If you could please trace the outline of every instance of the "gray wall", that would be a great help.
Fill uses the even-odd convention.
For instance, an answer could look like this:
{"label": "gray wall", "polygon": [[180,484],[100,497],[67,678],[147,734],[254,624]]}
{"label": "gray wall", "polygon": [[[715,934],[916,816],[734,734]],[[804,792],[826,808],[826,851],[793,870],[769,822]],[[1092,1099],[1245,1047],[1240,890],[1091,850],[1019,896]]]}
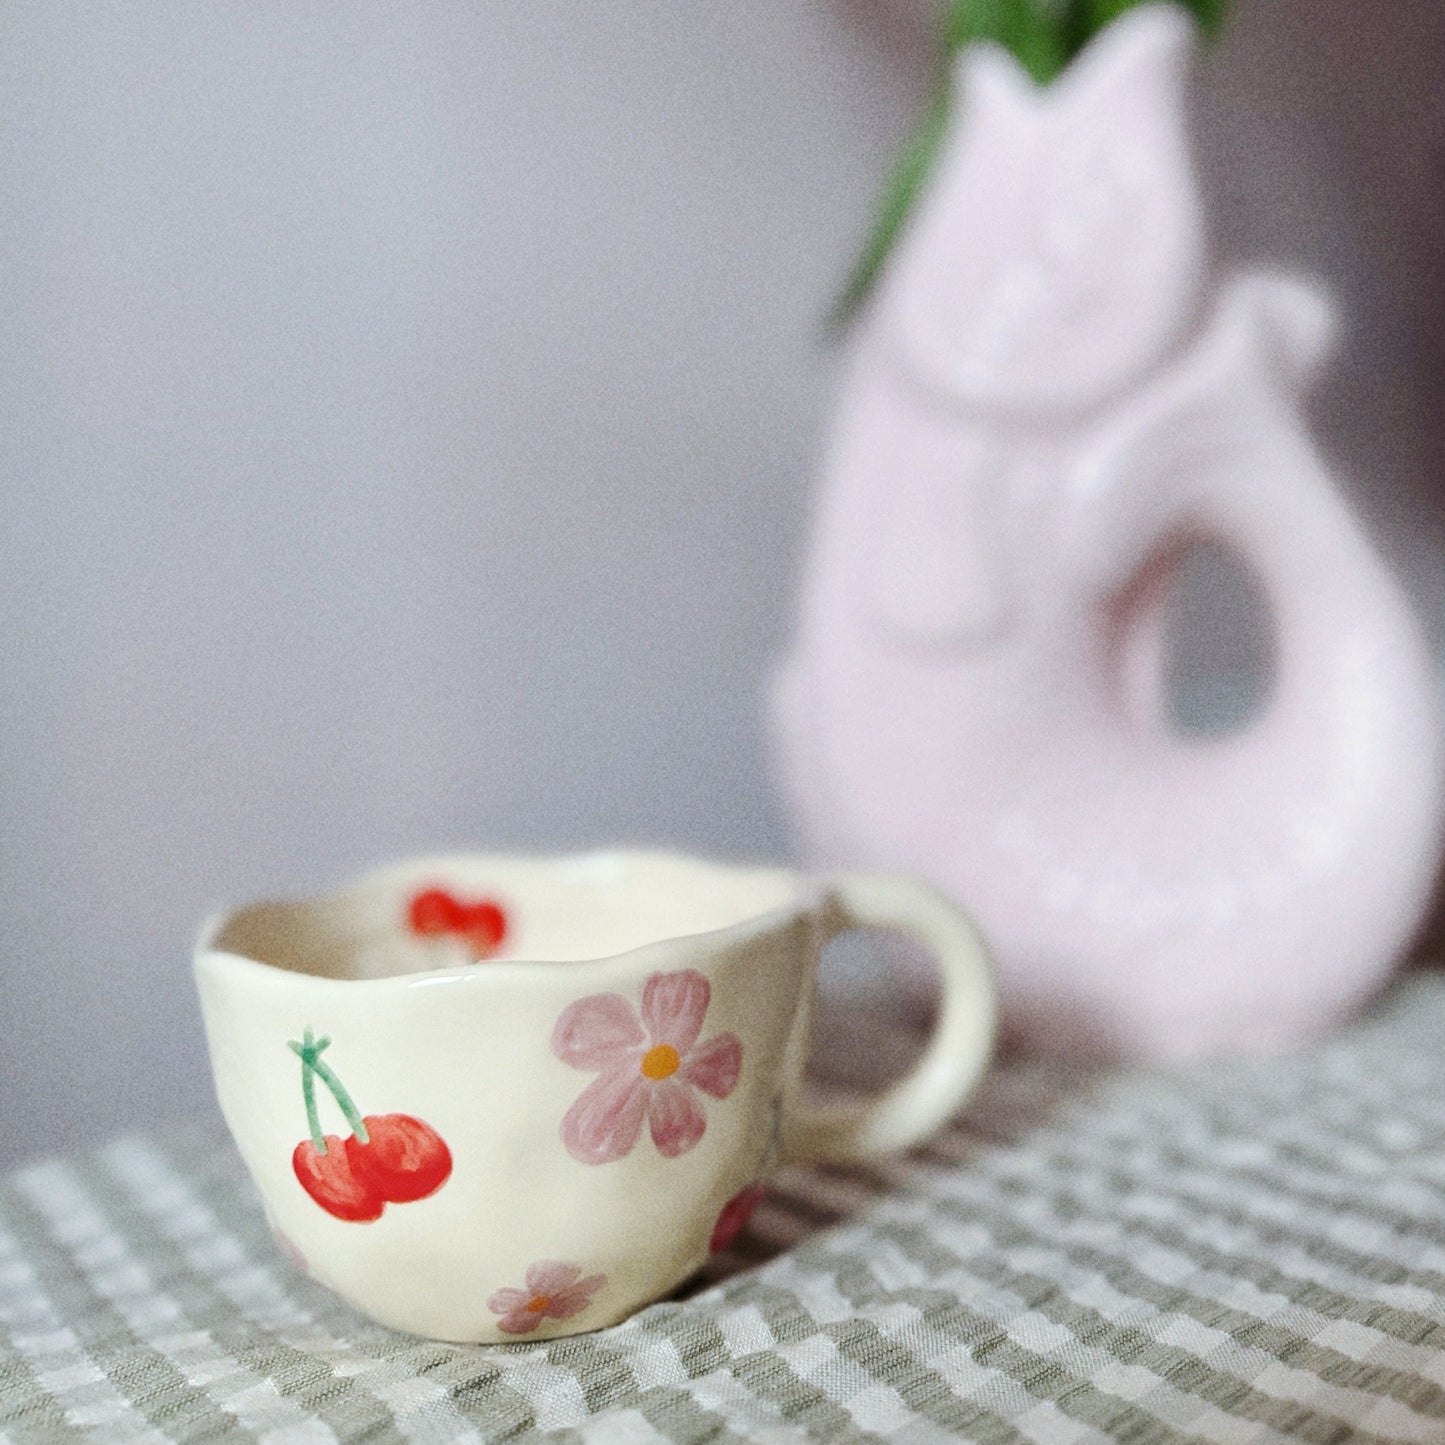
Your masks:
{"label": "gray wall", "polygon": [[[759,703],[766,663],[782,642],[836,359],[818,345],[818,321],[855,247],[883,171],[926,89],[925,5],[841,0],[315,3],[311,0],[0,0],[0,674],[6,706],[0,741],[0,1163],[209,1106],[209,1084],[186,964],[194,926],[219,901],[309,888],[406,851],[452,845],[569,846],[622,836],[735,854],[778,854],[788,845],[765,770]],[[1246,0],[1200,95],[1207,167],[1226,243],[1297,256],[1325,269],[1359,302],[1361,335],[1389,379],[1371,395],[1402,410],[1398,462],[1422,469],[1441,380],[1441,11],[1436,0],[1372,6],[1369,36],[1346,0]]]}

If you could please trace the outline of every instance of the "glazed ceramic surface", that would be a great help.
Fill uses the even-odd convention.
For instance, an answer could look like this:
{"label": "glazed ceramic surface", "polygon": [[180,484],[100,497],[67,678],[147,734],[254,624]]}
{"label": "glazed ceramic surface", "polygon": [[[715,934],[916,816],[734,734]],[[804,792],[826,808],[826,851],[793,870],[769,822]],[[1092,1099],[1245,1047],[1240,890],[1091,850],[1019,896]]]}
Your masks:
{"label": "glazed ceramic surface", "polygon": [[[328,897],[250,907],[210,925],[197,948],[196,972],[220,1104],[285,1251],[363,1312],[397,1328],[452,1341],[505,1341],[601,1328],[675,1288],[742,1227],[771,1165],[789,1159],[858,1157],[903,1147],[930,1132],[962,1102],[985,1069],[995,1024],[990,972],[974,929],[954,906],[924,886],[885,877],[810,878],[781,870],[723,867],[665,854],[612,852],[552,860],[473,856],[426,859],[378,872]],[[823,1110],[802,1101],[801,1090],[818,956],[828,937],[857,926],[910,933],[936,957],[945,986],[938,1026],[914,1070],[879,1098]]]}
{"label": "glazed ceramic surface", "polygon": [[[953,128],[929,191],[861,325],[827,469],[794,650],[778,681],[775,718],[783,774],[814,860],[916,872],[969,903],[996,952],[1006,1020],[1030,1044],[1168,1056],[1286,1045],[1340,1021],[1383,981],[1423,916],[1440,850],[1442,767],[1435,669],[1414,608],[1309,439],[1302,398],[1330,343],[1334,310],[1316,286],[1269,274],[1212,275],[1203,263],[1200,210],[1186,152],[1183,95],[1195,34],[1177,7],[1142,7],[1119,20],[1053,85],[1040,91],[1002,50],[979,46],[962,60]],[[1240,733],[1208,741],[1181,736],[1169,724],[1164,675],[1166,599],[1181,559],[1200,541],[1221,547],[1259,587],[1272,629],[1273,685],[1262,714]]]}

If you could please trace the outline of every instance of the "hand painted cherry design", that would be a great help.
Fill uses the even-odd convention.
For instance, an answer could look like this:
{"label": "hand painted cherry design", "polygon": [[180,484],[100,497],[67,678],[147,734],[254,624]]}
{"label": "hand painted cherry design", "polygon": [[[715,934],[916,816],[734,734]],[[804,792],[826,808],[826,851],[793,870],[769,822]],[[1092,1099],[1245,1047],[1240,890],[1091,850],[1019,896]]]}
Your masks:
{"label": "hand painted cherry design", "polygon": [[[311,1138],[298,1143],[292,1157],[293,1171],[304,1189],[324,1210],[345,1221],[368,1222],[379,1218],[387,1203],[406,1203],[424,1198],[440,1188],[452,1171],[449,1147],[437,1132],[421,1120],[407,1114],[361,1115],[347,1090],[320,1054],[331,1044],[329,1037],[316,1038],[308,1027],[301,1042],[289,1041],[289,1047],[302,1059],[302,1086]],[[321,1133],[314,1078],[321,1077],[353,1130],[348,1138]]]}
{"label": "hand painted cherry design", "polygon": [[493,900],[484,899],[468,902],[461,900],[442,888],[429,888],[414,895],[408,906],[408,923],[412,932],[423,937],[455,936],[466,942],[479,961],[497,952],[507,932],[507,917],[501,906]]}

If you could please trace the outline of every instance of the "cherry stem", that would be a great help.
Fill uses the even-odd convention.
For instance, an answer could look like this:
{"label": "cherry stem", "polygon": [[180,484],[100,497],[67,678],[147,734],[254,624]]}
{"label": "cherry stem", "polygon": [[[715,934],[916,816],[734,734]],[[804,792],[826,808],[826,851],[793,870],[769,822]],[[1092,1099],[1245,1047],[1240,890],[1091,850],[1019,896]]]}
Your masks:
{"label": "cherry stem", "polygon": [[318,1075],[326,1085],[346,1119],[359,1143],[365,1145],[369,1139],[368,1130],[351,1096],[332,1069],[319,1057],[332,1041],[326,1036],[316,1040],[310,1027],[304,1033],[302,1042],[288,1041],[288,1046],[301,1058],[303,1067],[302,1084],[310,1135],[316,1154],[325,1155],[328,1151],[320,1123],[315,1093],[314,1079]]}

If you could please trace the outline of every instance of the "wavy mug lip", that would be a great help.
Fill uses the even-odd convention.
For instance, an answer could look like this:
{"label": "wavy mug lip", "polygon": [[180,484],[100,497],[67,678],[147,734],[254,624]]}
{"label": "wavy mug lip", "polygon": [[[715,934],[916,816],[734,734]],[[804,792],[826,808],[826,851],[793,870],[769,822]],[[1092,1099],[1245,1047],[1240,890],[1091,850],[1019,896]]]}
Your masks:
{"label": "wavy mug lip", "polygon": [[[283,898],[266,898],[214,910],[200,927],[193,950],[193,969],[221,969],[260,979],[293,979],[308,986],[381,991],[443,986],[500,987],[522,983],[540,970],[564,970],[584,976],[615,971],[622,966],[645,968],[652,955],[668,954],[679,946],[709,942],[732,945],[761,936],[825,906],[828,890],[826,877],[782,865],[726,862],[681,850],[611,847],[558,853],[491,851],[414,855],[366,871],[324,891]],[[623,950],[576,959],[508,957],[372,977],[339,977],[308,972],[215,946],[218,937],[231,922],[250,910],[267,907],[317,907],[394,878],[425,874],[461,863],[474,867],[491,863],[532,868],[551,874],[569,868],[618,864],[635,869],[679,864],[706,874],[786,880],[794,894],[788,902],[762,909],[730,924],[665,935]]]}

